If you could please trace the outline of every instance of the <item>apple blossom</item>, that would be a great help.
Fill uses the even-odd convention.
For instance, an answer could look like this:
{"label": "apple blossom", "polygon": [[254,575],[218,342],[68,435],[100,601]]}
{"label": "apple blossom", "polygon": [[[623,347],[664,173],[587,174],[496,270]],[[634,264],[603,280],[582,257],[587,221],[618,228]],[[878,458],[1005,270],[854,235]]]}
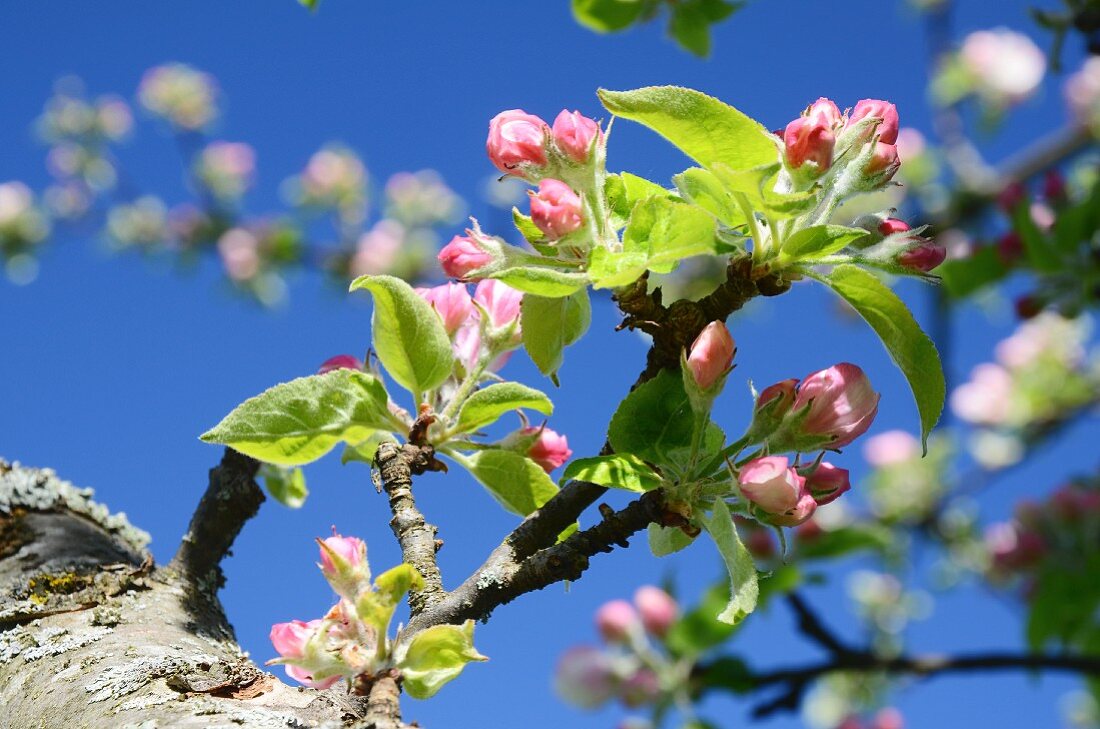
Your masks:
{"label": "apple blossom", "polygon": [[664,590],[651,585],[639,587],[634,596],[634,602],[646,630],[651,634],[660,638],[665,636],[677,618],[679,609],[676,600]]}
{"label": "apple blossom", "polygon": [[799,386],[792,413],[801,414],[805,408],[805,418],[799,426],[803,434],[820,436],[826,448],[838,448],[848,445],[868,429],[876,416],[880,396],[872,389],[869,379],[858,366],[848,363],[843,363],[811,374]]}
{"label": "apple blossom", "polygon": [[818,506],[823,506],[837,499],[851,488],[848,470],[837,467],[823,460],[805,474],[806,487],[812,495]]}
{"label": "apple blossom", "polygon": [[504,173],[523,177],[527,167],[543,167],[547,161],[545,148],[547,132],[547,124],[540,118],[517,109],[501,112],[491,120],[486,146],[489,157],[495,166]]}
{"label": "apple blossom", "polygon": [[447,283],[429,288],[415,288],[416,293],[430,304],[443,321],[444,327],[449,335],[453,336],[470,317],[474,310],[473,301],[465,284],[457,283]]}
{"label": "apple blossom", "polygon": [[624,600],[619,599],[607,602],[598,609],[595,616],[596,626],[602,638],[609,643],[614,643],[627,641],[638,622],[638,615],[633,606]]}
{"label": "apple blossom", "polygon": [[477,304],[488,314],[490,323],[497,328],[506,328],[515,324],[518,333],[519,322],[523,293],[499,281],[489,279],[482,281],[476,286],[473,298],[473,302]]}
{"label": "apple blossom", "polygon": [[492,255],[482,249],[472,237],[455,235],[450,242],[439,251],[437,258],[446,274],[451,277],[462,280],[468,278],[471,273],[487,265],[493,261]]}
{"label": "apple blossom", "polygon": [[583,708],[595,708],[605,703],[615,696],[618,683],[615,676],[611,656],[594,646],[577,646],[565,652],[559,660],[554,678],[554,686],[559,695],[568,702]]}
{"label": "apple blossom", "polygon": [[526,436],[537,435],[527,452],[527,456],[549,473],[564,464],[572,456],[572,451],[568,446],[567,437],[545,427],[527,427],[520,430],[520,434]]}
{"label": "apple blossom", "polygon": [[316,374],[325,374],[334,370],[342,369],[363,370],[364,366],[363,362],[353,355],[347,354],[340,354],[329,358],[322,363]]}
{"label": "apple blossom", "polygon": [[914,436],[907,432],[899,430],[891,430],[869,438],[864,445],[863,454],[868,463],[874,467],[881,468],[907,462],[920,456],[921,452],[920,443]]}
{"label": "apple blossom", "polygon": [[767,456],[752,460],[740,469],[738,480],[742,496],[754,506],[754,513],[765,521],[780,526],[795,526],[807,520],[813,513],[817,505],[812,495],[806,488],[806,480],[789,465],[789,460],[783,456]]}
{"label": "apple blossom", "polygon": [[577,230],[583,225],[582,204],[580,197],[565,183],[554,179],[542,179],[539,184],[538,193],[529,192],[532,221],[549,240],[557,240]]}
{"label": "apple blossom", "polygon": [[943,263],[947,256],[947,252],[945,247],[931,240],[918,237],[916,245],[899,253],[896,258],[898,265],[921,272],[929,272]]}
{"label": "apple blossom", "polygon": [[687,365],[695,382],[701,390],[709,390],[729,371],[736,349],[736,345],[725,324],[720,321],[713,321],[705,327],[692,344],[687,359]]}
{"label": "apple blossom", "polygon": [[881,142],[892,144],[897,144],[899,129],[899,116],[895,105],[889,102],[875,99],[864,99],[857,103],[848,118],[846,127],[851,128],[862,119],[870,117],[881,119],[874,132]]}
{"label": "apple blossom", "polygon": [[560,150],[577,162],[583,163],[588,160],[593,141],[602,135],[599,125],[595,120],[584,116],[577,111],[570,112],[566,110],[562,110],[555,119],[552,128],[554,140]]}

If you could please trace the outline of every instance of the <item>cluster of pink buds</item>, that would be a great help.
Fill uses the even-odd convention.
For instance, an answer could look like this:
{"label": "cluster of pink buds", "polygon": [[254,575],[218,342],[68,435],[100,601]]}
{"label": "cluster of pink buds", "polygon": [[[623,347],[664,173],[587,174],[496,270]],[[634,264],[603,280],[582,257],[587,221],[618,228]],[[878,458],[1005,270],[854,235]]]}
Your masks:
{"label": "cluster of pink buds", "polygon": [[922,235],[923,228],[914,230],[904,221],[898,218],[871,215],[860,219],[856,224],[866,228],[871,233],[866,244],[862,244],[864,258],[889,263],[912,272],[927,273],[939,266],[947,257],[946,247]]}
{"label": "cluster of pink buds", "polygon": [[560,659],[555,676],[555,688],[566,701],[583,708],[594,708],[616,698],[630,708],[655,704],[667,690],[666,684],[677,679],[672,657],[667,658],[653,645],[661,646],[679,616],[679,606],[671,595],[656,586],[643,586],[636,591],[633,604],[624,600],[614,600],[601,606],[595,616],[596,626],[605,645],[601,647],[591,646],[577,646],[567,651]]}
{"label": "cluster of pink buds", "polygon": [[306,622],[298,620],[273,625],[269,636],[280,657],[271,662],[285,665],[288,676],[309,687],[324,689],[343,679],[367,671],[375,654],[379,637],[375,628],[359,619],[356,614],[355,601],[365,592],[370,591],[370,575],[364,542],[358,538],[336,535],[319,541],[322,574],[341,598],[323,618]]}
{"label": "cluster of pink buds", "polygon": [[772,452],[794,451],[805,453],[825,449],[835,450],[850,444],[870,427],[877,413],[880,396],[873,389],[865,373],[855,364],[841,363],[807,376],[801,383],[795,379],[784,380],[764,389],[757,397],[753,422],[747,435],[751,443],[766,443]]}
{"label": "cluster of pink buds", "polygon": [[857,164],[861,178],[859,189],[872,189],[883,186],[893,177],[900,165],[897,147],[899,119],[896,107],[889,102],[872,99],[861,100],[849,114],[844,115],[832,100],[820,97],[796,119],[790,122],[780,134],[783,144],[786,167],[794,180],[801,184],[807,184],[825,174],[838,162]]}
{"label": "cluster of pink buds", "polygon": [[574,111],[562,110],[556,118],[552,128],[541,118],[518,109],[501,112],[491,120],[486,146],[491,161],[503,173],[523,178],[533,182],[543,178],[548,170],[563,163],[586,165],[594,157],[603,141],[603,134],[597,122]]}
{"label": "cluster of pink buds", "polygon": [[434,287],[416,289],[417,293],[432,306],[442,321],[451,340],[455,354],[467,372],[472,372],[480,365],[491,371],[499,370],[506,363],[510,352],[520,344],[520,309],[522,293],[498,281],[484,280],[476,285],[472,298],[466,285],[461,283],[447,283]]}
{"label": "cluster of pink buds", "polygon": [[812,517],[817,507],[832,502],[850,489],[849,472],[824,461],[815,462],[804,468],[792,463],[784,456],[767,456],[751,460],[739,469],[738,480],[740,492],[749,505],[750,513],[760,521],[777,526],[798,526]]}

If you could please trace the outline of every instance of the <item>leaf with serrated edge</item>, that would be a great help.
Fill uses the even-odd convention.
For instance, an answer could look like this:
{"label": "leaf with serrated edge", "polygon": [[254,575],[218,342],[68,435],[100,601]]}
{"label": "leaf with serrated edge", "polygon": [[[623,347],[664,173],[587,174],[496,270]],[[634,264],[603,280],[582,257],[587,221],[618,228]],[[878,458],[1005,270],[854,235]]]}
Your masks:
{"label": "leaf with serrated edge", "polygon": [[728,570],[731,581],[731,596],[726,608],[717,616],[718,620],[733,625],[738,623],[754,610],[759,596],[758,577],[753,559],[741,541],[737,533],[727,506],[721,499],[716,499],[710,518],[703,523],[703,527],[710,535],[717,547]]}
{"label": "leaf with serrated edge", "polygon": [[239,405],[216,426],[201,436],[202,441],[222,444],[264,462],[285,466],[303,465],[321,457],[340,441],[361,442],[375,431],[391,429],[387,404],[388,398],[380,381],[370,374],[346,369],[339,369],[328,373],[301,378],[277,385]]}
{"label": "leaf with serrated edge", "polygon": [[475,392],[468,398],[459,411],[456,428],[457,432],[472,432],[489,425],[508,412],[523,409],[530,409],[549,416],[553,411],[553,406],[549,398],[542,392],[515,382],[506,382],[491,385]]}
{"label": "leaf with serrated edge", "polygon": [[558,487],[540,466],[529,458],[511,451],[494,449],[479,452],[459,462],[469,468],[472,474],[506,510],[521,516],[526,516],[544,504],[558,492]]}
{"label": "leaf with serrated edge", "polygon": [[573,460],[567,467],[561,479],[562,483],[574,479],[604,486],[642,493],[662,486],[662,479],[644,461],[630,454],[613,454]]}
{"label": "leaf with serrated edge", "polygon": [[557,371],[562,366],[564,348],[574,343],[587,331],[591,320],[591,309],[587,290],[582,290],[563,298],[550,298],[529,294],[524,295],[521,307],[521,329],[524,346],[528,354],[541,373],[548,376],[557,384]]}
{"label": "leaf with serrated edge", "polygon": [[946,385],[941,363],[933,342],[920,328],[909,309],[900,298],[874,275],[854,265],[842,263],[825,274],[810,272],[808,274],[824,283],[849,303],[870,324],[905,377],[913,393],[921,421],[922,441],[926,453],[928,435],[937,422],[942,411],[946,395]]}

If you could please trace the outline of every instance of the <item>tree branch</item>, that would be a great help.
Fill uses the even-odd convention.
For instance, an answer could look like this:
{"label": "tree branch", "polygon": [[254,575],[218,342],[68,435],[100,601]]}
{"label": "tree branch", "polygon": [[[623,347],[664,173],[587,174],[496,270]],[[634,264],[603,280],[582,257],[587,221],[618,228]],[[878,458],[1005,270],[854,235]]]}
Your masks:
{"label": "tree branch", "polygon": [[213,584],[218,588],[225,582],[218,565],[230,552],[233,543],[245,523],[256,514],[265,497],[255,480],[259,465],[257,461],[227,447],[219,465],[209,471],[209,485],[193,514],[187,532],[183,538],[176,554],[168,566],[178,570],[191,578],[205,581],[208,575],[215,573]]}
{"label": "tree branch", "polygon": [[412,476],[435,468],[434,450],[429,446],[383,442],[379,447],[374,461],[380,475],[377,484],[380,490],[385,490],[393,516],[390,522],[391,528],[399,543],[404,561],[416,568],[424,580],[424,589],[410,593],[409,602],[411,613],[415,616],[439,601],[445,595],[435,553],[441,544],[436,539],[437,528],[427,522],[417,506],[412,491]]}
{"label": "tree branch", "polygon": [[848,655],[856,652],[853,648],[847,645],[828,628],[799,593],[791,592],[786,597],[787,603],[797,617],[799,630],[811,640],[835,655]]}
{"label": "tree branch", "polygon": [[486,562],[462,584],[433,606],[414,616],[404,632],[410,635],[437,624],[459,624],[468,619],[486,620],[494,609],[526,593],[536,591],[560,581],[578,579],[589,566],[589,558],[599,553],[612,551],[615,546],[626,547],[628,538],[663,516],[663,495],[656,491],[647,493],[621,510],[614,512],[608,509],[601,522],[588,529],[577,532],[561,542],[524,559],[509,559],[510,551],[498,548]]}

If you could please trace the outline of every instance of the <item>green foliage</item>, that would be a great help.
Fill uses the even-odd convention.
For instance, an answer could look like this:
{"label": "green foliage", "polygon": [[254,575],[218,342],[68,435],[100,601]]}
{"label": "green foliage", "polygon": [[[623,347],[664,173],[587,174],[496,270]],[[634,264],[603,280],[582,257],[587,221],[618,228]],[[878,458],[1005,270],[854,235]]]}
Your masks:
{"label": "green foliage", "polygon": [[507,412],[527,408],[549,416],[553,413],[553,404],[544,393],[515,382],[505,382],[491,385],[475,392],[465,401],[458,413],[456,431],[461,432],[472,432],[491,424]]}
{"label": "green foliage", "polygon": [[703,522],[703,527],[710,535],[718,549],[729,573],[731,584],[730,598],[725,608],[718,616],[719,621],[732,625],[736,625],[755,609],[760,592],[755,565],[751,556],[741,541],[733,524],[732,517],[724,501],[716,498],[710,519]]}
{"label": "green foliage", "polygon": [[424,584],[423,577],[411,564],[403,563],[381,574],[375,579],[373,591],[365,591],[356,598],[356,613],[361,620],[375,628],[380,639],[388,634],[389,625],[396,608],[408,592],[423,589]]}
{"label": "green foliage", "polygon": [[588,274],[597,289],[622,286],[633,282],[647,270],[665,274],[674,270],[682,259],[697,255],[717,253],[715,219],[702,209],[666,198],[652,197],[636,204],[623,235],[622,250],[617,253],[603,247],[592,250]]}
{"label": "green foliage", "polygon": [[950,295],[956,298],[964,298],[985,287],[999,281],[1005,277],[1009,270],[1002,261],[995,248],[990,245],[978,249],[968,257],[964,258],[947,260],[936,269],[936,273],[941,277],[942,283]]}
{"label": "green foliage", "polygon": [[441,687],[458,676],[468,662],[489,660],[473,647],[473,620],[468,620],[462,626],[450,625],[437,625],[415,634],[397,664],[403,676],[402,688],[414,699],[427,699],[436,694]]}
{"label": "green foliage", "polygon": [[657,4],[652,0],[572,0],[572,11],[577,22],[592,30],[603,33],[623,30],[638,21],[647,10],[651,10]]}
{"label": "green foliage", "polygon": [[540,372],[550,377],[557,384],[557,371],[562,365],[564,348],[574,343],[587,331],[591,320],[591,310],[587,290],[580,290],[566,297],[550,298],[528,294],[524,296],[521,308],[521,327],[524,347]]}
{"label": "green foliage", "polygon": [[800,229],[784,242],[780,257],[791,260],[823,258],[839,251],[868,234],[866,230],[838,225],[819,225]]}
{"label": "green foliage", "polygon": [[612,417],[609,427],[608,438],[614,452],[622,454],[632,454],[646,461],[662,463],[671,451],[690,446],[695,419],[679,373],[663,370],[655,377],[632,391],[622,402]]}
{"label": "green foliage", "polygon": [[558,492],[558,487],[538,464],[521,454],[506,450],[492,449],[478,452],[468,457],[463,457],[460,461],[505,509],[521,516],[525,516],[541,506]]}
{"label": "green foliage", "polygon": [[262,461],[283,466],[303,465],[321,457],[339,442],[359,443],[378,430],[387,430],[393,427],[387,405],[388,397],[380,381],[369,373],[340,369],[323,374],[300,378],[275,386],[239,405],[212,429],[201,436],[202,441],[227,445],[240,452]]}
{"label": "green foliage", "polygon": [[690,168],[672,178],[683,199],[705,210],[713,215],[724,225],[731,228],[747,225],[744,213],[737,205],[730,193],[714,174],[702,168]]}
{"label": "green foliage", "polygon": [[511,267],[490,273],[488,277],[498,280],[519,291],[544,297],[556,298],[565,297],[582,290],[588,285],[588,278],[582,273],[561,271],[541,265]]}
{"label": "green foliage", "polygon": [[662,5],[667,6],[669,13],[668,33],[682,48],[700,57],[708,57],[711,47],[711,26],[723,20],[745,4],[735,0],[572,0],[573,15],[580,24],[594,31],[604,33],[622,31],[637,23],[648,20],[655,16]]}
{"label": "green foliage", "polygon": [[440,318],[428,303],[418,296],[410,285],[401,279],[390,276],[360,276],[351,285],[350,290],[367,289],[374,297],[374,310],[372,316],[372,345],[386,370],[395,381],[414,394],[420,394],[438,387],[451,373],[453,366],[453,355],[449,338]]}
{"label": "green foliage", "polygon": [[664,137],[698,163],[707,168],[722,164],[736,171],[775,163],[778,152],[769,132],[760,124],[736,109],[710,96],[694,90],[672,86],[660,86],[620,92],[601,89],[598,93],[605,107],[615,115],[641,123]]}
{"label": "green foliage", "polygon": [[346,444],[341,455],[341,463],[346,464],[353,461],[363,462],[372,465],[379,446],[383,442],[390,441],[397,442],[392,433],[386,432],[377,432],[360,442]]}
{"label": "green foliage", "polygon": [[927,452],[927,437],[941,415],[946,395],[946,385],[942,368],[935,346],[931,340],[920,328],[906,305],[884,284],[874,275],[851,264],[835,266],[828,274],[810,274],[825,283],[850,304],[871,325],[906,378],[913,393],[921,420],[922,441]]}
{"label": "green foliage", "polygon": [[565,469],[561,481],[578,480],[597,484],[603,486],[641,493],[660,487],[662,483],[660,476],[647,464],[638,457],[628,454],[613,454],[573,460]]}
{"label": "green foliage", "polygon": [[673,527],[665,527],[655,524],[650,524],[647,528],[648,543],[654,556],[661,557],[680,551],[694,542],[694,538],[687,535],[682,529]]}
{"label": "green foliage", "polygon": [[312,11],[314,11],[318,8],[320,0],[298,0],[301,5]]}
{"label": "green foliage", "polygon": [[301,468],[286,469],[271,465],[266,463],[259,473],[263,479],[265,487],[270,496],[283,505],[293,509],[301,508],[308,495],[308,491],[304,474]]}

